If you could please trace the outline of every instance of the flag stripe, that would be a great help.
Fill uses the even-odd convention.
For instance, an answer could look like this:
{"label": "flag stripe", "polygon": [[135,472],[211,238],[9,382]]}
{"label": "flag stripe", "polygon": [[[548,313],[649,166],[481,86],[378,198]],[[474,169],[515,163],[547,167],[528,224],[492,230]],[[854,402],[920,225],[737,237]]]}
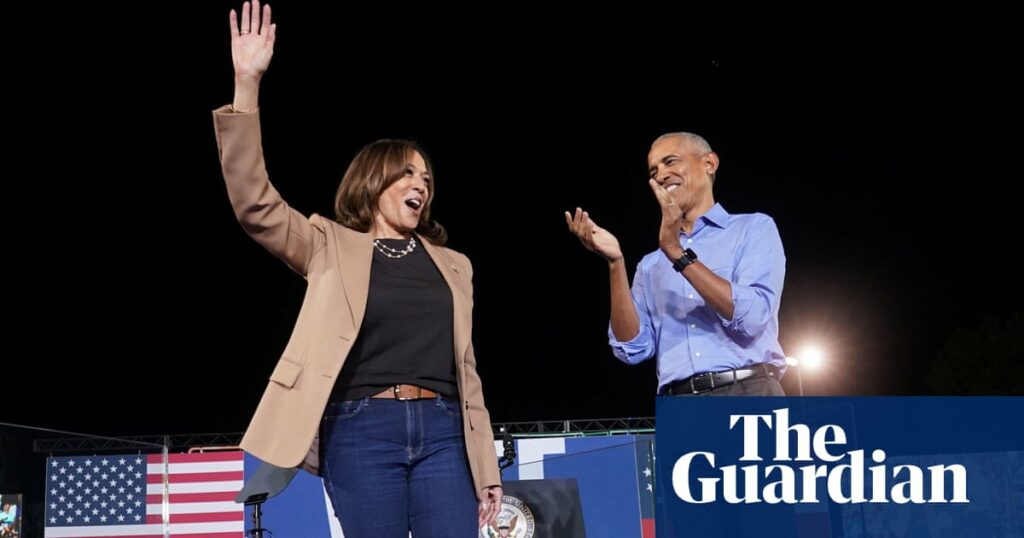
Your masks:
{"label": "flag stripe", "polygon": [[244,532],[244,521],[240,518],[238,521],[222,522],[182,523],[172,523],[170,526],[170,531],[172,535],[179,534],[197,534],[203,532],[225,533],[228,532]]}
{"label": "flag stripe", "polygon": [[232,520],[237,514],[234,512],[213,512],[209,513],[192,513],[172,514],[170,520],[171,524],[180,523],[191,523]]}
{"label": "flag stripe", "polygon": [[[92,538],[115,537],[146,537],[150,536],[163,537],[163,526],[158,524],[130,525],[115,527],[47,527],[43,535],[47,538],[74,538],[85,537]],[[197,538],[205,536],[218,536],[238,538],[244,530],[244,521],[236,522],[182,523],[170,525],[170,532],[172,536],[189,534],[188,538]]]}
{"label": "flag stripe", "polygon": [[[190,463],[201,462],[224,461],[242,461],[244,454],[240,451],[228,451],[224,452],[191,453],[185,454],[169,454],[169,463]],[[154,464],[163,462],[163,456],[160,454],[151,454],[147,456],[147,462]]]}
{"label": "flag stripe", "polygon": [[[206,462],[184,463],[172,463],[168,465],[168,472],[171,474],[188,473],[202,473],[222,471],[236,471],[242,469],[244,463],[240,460],[231,462]],[[150,474],[158,473],[162,473],[164,466],[161,464],[148,464],[147,469]]]}
{"label": "flag stripe", "polygon": [[[223,533],[203,533],[189,534],[187,538],[239,538],[239,532],[225,532]],[[164,538],[164,536],[161,532],[160,534],[147,534],[129,535],[133,538]],[[127,535],[87,535],[93,538],[122,538]],[[47,537],[55,535],[50,534],[46,534]],[[75,535],[79,537],[83,535]]]}
{"label": "flag stripe", "polygon": [[[196,493],[173,493],[169,495],[169,503],[174,504],[179,503],[200,502],[234,501],[237,495],[236,491],[222,491],[220,492]],[[152,504],[158,504],[162,503],[162,494],[150,494],[146,496],[146,502]]]}
{"label": "flag stripe", "polygon": [[[172,514],[170,518],[170,523],[190,523],[212,521],[220,521],[236,519],[237,514],[233,512],[216,512],[214,513],[194,513]],[[147,524],[162,524],[162,516],[159,514],[148,515],[146,520]]]}
{"label": "flag stripe", "polygon": [[[230,491],[238,492],[242,489],[243,483],[242,479],[237,481],[196,483],[173,483],[169,484],[169,491],[170,495],[179,494],[208,493]],[[147,495],[162,495],[163,484],[157,484],[147,484],[145,491]]]}
{"label": "flag stripe", "polygon": [[[178,503],[170,505],[170,514],[196,513],[201,513],[224,512],[237,511],[241,505],[230,501],[224,502],[188,503]],[[146,514],[162,514],[162,508],[160,504],[151,504],[147,506]]]}
{"label": "flag stripe", "polygon": [[[243,480],[243,470],[228,472],[196,473],[186,473],[170,474],[169,479],[171,483],[186,483],[201,482]],[[149,474],[147,477],[147,484],[161,484],[163,477],[159,474]]]}
{"label": "flag stripe", "polygon": [[655,538],[655,520],[651,518],[645,518],[641,520],[642,530],[642,538]]}
{"label": "flag stripe", "polygon": [[154,525],[138,526],[129,526],[119,527],[116,534],[111,533],[110,527],[98,527],[94,528],[84,527],[45,527],[44,534],[44,538],[78,538],[82,537],[97,538],[117,538],[129,536],[136,538],[163,538],[162,527]]}
{"label": "flag stripe", "polygon": [[[86,535],[92,538],[164,538],[164,533],[159,534],[110,534]],[[227,533],[211,533],[189,534],[187,538],[239,538],[239,533],[235,532]],[[46,534],[47,537],[54,536],[70,536],[61,534]]]}

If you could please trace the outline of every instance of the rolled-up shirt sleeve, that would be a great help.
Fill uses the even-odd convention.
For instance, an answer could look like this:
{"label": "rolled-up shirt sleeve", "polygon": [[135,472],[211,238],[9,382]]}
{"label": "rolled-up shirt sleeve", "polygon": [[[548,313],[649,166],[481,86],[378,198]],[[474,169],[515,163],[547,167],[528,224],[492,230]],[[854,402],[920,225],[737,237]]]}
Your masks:
{"label": "rolled-up shirt sleeve", "polygon": [[643,267],[643,262],[638,265],[631,290],[634,304],[640,320],[640,331],[633,339],[624,342],[617,339],[614,334],[610,322],[608,327],[609,343],[615,356],[622,361],[629,364],[637,364],[654,356],[655,349],[654,342],[654,330],[652,325],[645,294],[645,288],[647,284],[648,274]]}
{"label": "rolled-up shirt sleeve", "polygon": [[777,323],[778,313],[785,274],[785,256],[780,236],[775,221],[766,215],[758,214],[758,218],[748,227],[731,284],[734,307],[731,321],[719,315],[722,325],[734,339],[750,341],[759,337],[771,323]]}

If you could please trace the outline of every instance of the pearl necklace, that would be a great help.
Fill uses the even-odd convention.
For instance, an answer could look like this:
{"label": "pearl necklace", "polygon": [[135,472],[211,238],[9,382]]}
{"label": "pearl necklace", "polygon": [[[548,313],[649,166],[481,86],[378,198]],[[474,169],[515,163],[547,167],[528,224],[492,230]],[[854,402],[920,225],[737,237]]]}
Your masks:
{"label": "pearl necklace", "polygon": [[408,244],[404,249],[395,249],[384,244],[378,239],[374,239],[373,243],[375,248],[384,255],[389,258],[395,259],[404,257],[413,252],[417,245],[416,241],[414,236],[411,236]]}

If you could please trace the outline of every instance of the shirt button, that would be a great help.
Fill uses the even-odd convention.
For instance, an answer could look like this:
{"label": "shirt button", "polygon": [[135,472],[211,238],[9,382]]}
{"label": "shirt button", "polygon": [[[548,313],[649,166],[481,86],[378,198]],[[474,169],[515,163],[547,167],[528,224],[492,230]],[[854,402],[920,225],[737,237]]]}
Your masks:
{"label": "shirt button", "polygon": [[697,352],[696,351],[695,356],[700,357],[701,355],[701,353],[699,352]]}
{"label": "shirt button", "polygon": [[689,299],[693,299],[694,297],[694,295],[693,294],[689,294],[688,297]]}
{"label": "shirt button", "polygon": [[691,239],[687,239],[687,243],[690,244],[692,244],[693,240]]}
{"label": "shirt button", "polygon": [[696,328],[696,325],[694,324],[690,324],[690,328]]}

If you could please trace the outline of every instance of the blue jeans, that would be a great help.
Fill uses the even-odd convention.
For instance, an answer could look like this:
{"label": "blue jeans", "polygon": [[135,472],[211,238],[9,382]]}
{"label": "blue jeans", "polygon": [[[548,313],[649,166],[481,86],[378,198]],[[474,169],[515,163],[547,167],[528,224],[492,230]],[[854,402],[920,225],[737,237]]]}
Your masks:
{"label": "blue jeans", "polygon": [[457,403],[438,398],[405,401],[367,398],[329,404],[322,419],[320,437],[320,468],[327,492],[346,538],[407,538],[410,530],[415,538],[474,538],[478,536],[477,517],[477,499],[470,471],[463,437],[461,411]]}

